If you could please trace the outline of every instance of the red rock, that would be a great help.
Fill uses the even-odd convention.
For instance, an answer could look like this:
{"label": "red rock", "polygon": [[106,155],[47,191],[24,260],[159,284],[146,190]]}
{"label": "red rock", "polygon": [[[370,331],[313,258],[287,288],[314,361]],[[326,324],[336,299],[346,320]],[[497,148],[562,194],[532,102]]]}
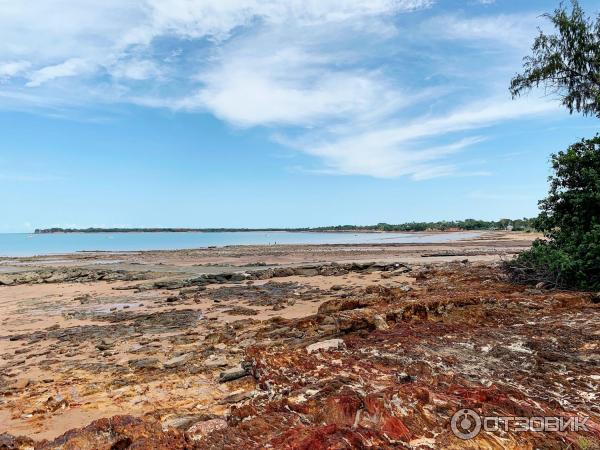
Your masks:
{"label": "red rock", "polygon": [[[259,344],[247,346],[244,361],[257,385],[256,395],[230,407],[228,419],[212,419],[185,433],[170,430],[166,432],[153,420],[124,417],[99,420],[82,429],[71,431],[51,443],[40,444],[40,449],[151,449],[311,449],[409,448],[410,444],[440,448],[503,448],[508,449],[597,447],[600,442],[600,412],[597,405],[597,381],[600,377],[598,334],[600,327],[600,305],[590,302],[589,294],[573,292],[534,291],[503,281],[500,273],[489,266],[455,264],[426,270],[420,278],[419,288],[408,293],[400,289],[374,289],[366,307],[337,310],[300,319],[265,322],[254,337]],[[483,415],[508,416],[588,416],[588,431],[556,433],[483,433],[465,443],[451,432],[450,419],[457,410],[469,408]],[[325,340],[322,325],[335,326],[335,339],[343,339],[345,349],[311,354],[305,350],[308,344]],[[375,316],[385,319],[390,329],[375,329]],[[294,330],[293,336],[277,331],[283,329]],[[271,336],[266,343],[260,344],[264,336]]]}
{"label": "red rock", "polygon": [[24,437],[16,437],[6,433],[0,433],[0,449],[5,450],[28,450],[33,448],[34,442],[32,439]]}
{"label": "red rock", "polygon": [[187,431],[190,437],[194,440],[198,440],[215,431],[227,428],[228,424],[224,419],[210,419],[210,420],[199,422],[190,427]]}
{"label": "red rock", "polygon": [[36,450],[118,450],[122,449],[135,450],[152,450],[156,449],[175,450],[192,449],[192,443],[184,434],[176,430],[163,431],[160,422],[154,420],[138,418],[130,416],[116,416],[98,420],[83,428],[71,430],[50,442],[46,441],[36,445]]}

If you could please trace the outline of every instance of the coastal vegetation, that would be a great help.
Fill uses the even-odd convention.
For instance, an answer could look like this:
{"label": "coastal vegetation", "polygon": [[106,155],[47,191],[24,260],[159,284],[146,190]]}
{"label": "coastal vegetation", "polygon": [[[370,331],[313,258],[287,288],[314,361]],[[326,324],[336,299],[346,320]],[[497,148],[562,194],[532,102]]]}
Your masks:
{"label": "coastal vegetation", "polygon": [[61,233],[104,233],[157,232],[245,232],[253,231],[268,232],[282,231],[295,232],[347,232],[355,231],[406,232],[433,231],[492,230],[502,230],[511,229],[515,231],[532,231],[534,226],[534,219],[523,218],[521,219],[502,219],[495,221],[491,221],[472,219],[449,221],[425,222],[411,222],[399,224],[378,223],[377,225],[345,225],[313,227],[279,228],[100,228],[96,227],[90,228],[58,228],[36,229],[34,234]]}
{"label": "coastal vegetation", "polygon": [[[539,202],[541,212],[535,223],[536,228],[543,232],[546,239],[536,241],[531,248],[505,265],[514,279],[518,281],[539,283],[553,287],[594,290],[600,290],[600,135],[588,139],[584,139],[551,156],[553,175],[549,178],[550,184],[548,196]],[[533,55],[525,58],[524,73],[515,77],[511,83],[510,90],[514,96],[540,85],[544,86],[547,92],[560,96],[563,104],[569,111],[600,117],[600,14],[596,20],[588,19],[579,4],[573,0],[570,13],[562,5],[551,15],[547,15],[557,31],[555,35],[545,35],[541,30],[532,47]]]}

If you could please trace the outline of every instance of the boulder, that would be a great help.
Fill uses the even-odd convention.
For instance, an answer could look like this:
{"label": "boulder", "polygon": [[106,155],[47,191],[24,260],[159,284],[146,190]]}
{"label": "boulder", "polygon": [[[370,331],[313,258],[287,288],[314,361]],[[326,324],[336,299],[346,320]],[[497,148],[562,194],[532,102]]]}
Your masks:
{"label": "boulder", "polygon": [[239,366],[226,370],[220,373],[218,382],[222,383],[235,380],[243,377],[248,375],[248,371],[244,367]]}
{"label": "boulder", "polygon": [[0,285],[5,285],[9,286],[15,284],[15,280],[14,276],[8,275],[0,275]]}
{"label": "boulder", "polygon": [[244,273],[232,273],[230,277],[230,281],[234,282],[245,281],[246,279],[246,274]]}

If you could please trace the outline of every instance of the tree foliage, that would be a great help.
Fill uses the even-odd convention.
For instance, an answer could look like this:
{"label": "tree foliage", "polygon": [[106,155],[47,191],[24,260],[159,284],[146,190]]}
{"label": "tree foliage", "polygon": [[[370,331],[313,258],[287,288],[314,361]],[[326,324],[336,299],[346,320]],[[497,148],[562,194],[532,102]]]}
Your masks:
{"label": "tree foliage", "polygon": [[536,222],[536,227],[544,233],[547,239],[536,241],[531,250],[522,253],[514,260],[507,263],[510,272],[517,281],[542,282],[554,287],[600,290],[600,135],[592,139],[585,139],[552,156],[552,166],[555,174],[550,177],[549,195],[539,202],[541,212]]}
{"label": "tree foliage", "polygon": [[511,81],[510,90],[513,97],[540,85],[550,94],[557,94],[571,113],[575,111],[600,117],[600,14],[595,21],[585,16],[584,12],[576,0],[573,0],[570,13],[562,4],[551,14],[544,15],[555,26],[556,34],[546,35],[541,30],[532,47],[532,55],[524,57],[524,72],[515,76]]}
{"label": "tree foliage", "polygon": [[[539,202],[540,213],[536,221],[536,228],[543,231],[546,239],[534,242],[533,247],[505,265],[515,281],[540,282],[553,287],[600,290],[600,135],[590,139],[584,139],[572,145],[565,151],[552,155],[553,175],[549,178],[550,183],[548,196]],[[557,34],[548,36],[541,31],[532,48],[533,55],[525,58],[524,66],[525,72],[512,80],[510,88],[513,96],[541,84],[561,94],[563,103],[571,113],[575,111],[600,117],[600,15],[595,22],[587,18],[577,2],[573,0],[570,14],[562,5],[551,15],[547,15],[557,30]]]}
{"label": "tree foliage", "polygon": [[541,212],[536,222],[536,227],[550,238],[562,242],[566,242],[576,239],[582,234],[591,232],[595,227],[600,226],[600,135],[590,139],[584,139],[572,145],[566,150],[552,156],[552,167],[555,174],[549,178],[550,184],[548,196],[539,202]]}

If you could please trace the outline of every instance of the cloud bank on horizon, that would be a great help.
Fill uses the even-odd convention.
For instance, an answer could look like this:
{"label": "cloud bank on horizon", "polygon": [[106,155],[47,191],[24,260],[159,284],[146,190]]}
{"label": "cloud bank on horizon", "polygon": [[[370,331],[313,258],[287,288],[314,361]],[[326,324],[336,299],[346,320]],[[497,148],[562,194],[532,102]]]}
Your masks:
{"label": "cloud bank on horizon", "polygon": [[363,175],[381,178],[406,176],[416,180],[451,175],[484,175],[469,171],[453,160],[453,155],[486,139],[485,128],[506,121],[555,113],[559,109],[552,100],[534,96],[512,101],[506,86],[535,35],[539,12],[499,12],[491,0],[464,2],[464,9],[445,9],[432,0],[103,0],[31,0],[27,2],[0,1],[0,109],[46,113],[107,108],[125,104],[210,114],[238,129],[261,127],[279,144],[314,157],[318,163],[314,171],[340,175]]}

